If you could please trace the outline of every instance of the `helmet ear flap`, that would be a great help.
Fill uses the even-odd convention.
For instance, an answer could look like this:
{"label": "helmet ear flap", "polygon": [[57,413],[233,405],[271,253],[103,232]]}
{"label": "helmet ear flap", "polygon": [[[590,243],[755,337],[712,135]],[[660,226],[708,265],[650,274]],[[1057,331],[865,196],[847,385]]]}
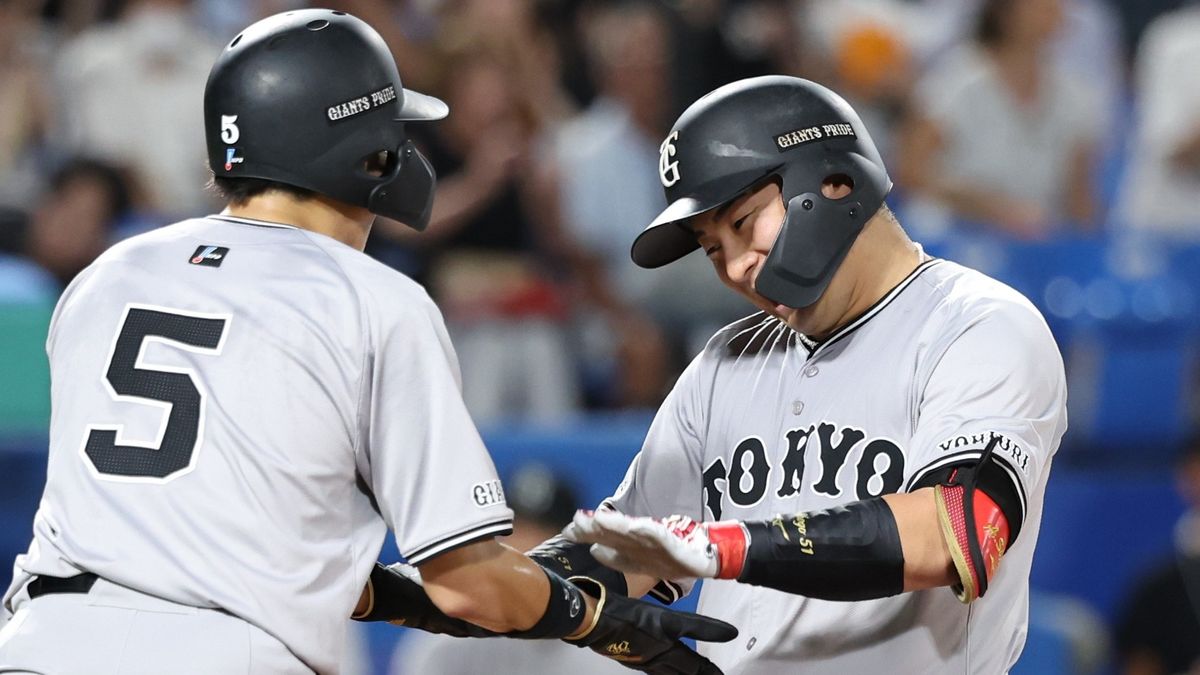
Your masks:
{"label": "helmet ear flap", "polygon": [[793,308],[806,307],[816,302],[823,293],[862,229],[865,219],[857,216],[863,212],[860,202],[833,201],[816,192],[804,192],[787,200],[786,215],[778,236],[757,278],[755,291],[772,301]]}
{"label": "helmet ear flap", "polygon": [[431,164],[409,139],[394,154],[398,163],[389,180],[382,182],[371,191],[368,202],[368,209],[373,213],[402,222],[416,230],[423,231],[428,225],[431,215],[436,176]]}
{"label": "helmet ear flap", "polygon": [[[799,162],[788,165],[782,173],[783,196],[787,207],[787,214],[778,236],[757,279],[756,291],[774,302],[795,308],[808,307],[820,298],[868,220],[879,210],[892,186],[891,180],[881,166],[861,154],[850,152],[827,158],[815,164]],[[834,196],[824,194],[827,188],[833,188]]]}

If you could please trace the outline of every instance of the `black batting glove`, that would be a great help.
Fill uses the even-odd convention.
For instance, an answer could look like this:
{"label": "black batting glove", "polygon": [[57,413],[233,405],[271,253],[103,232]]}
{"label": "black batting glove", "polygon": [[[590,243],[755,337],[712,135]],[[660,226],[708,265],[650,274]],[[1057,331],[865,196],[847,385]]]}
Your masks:
{"label": "black batting glove", "polygon": [[628,595],[627,582],[623,573],[603,565],[593,557],[590,551],[590,544],[581,544],[567,540],[561,534],[555,536],[526,552],[526,555],[542,567],[566,579],[574,577],[586,577],[604,586],[607,592],[624,596]]}
{"label": "black batting glove", "polygon": [[598,602],[592,627],[580,637],[566,640],[577,646],[586,647],[631,669],[658,675],[722,675],[718,667],[679,640],[684,637],[711,642],[726,642],[738,637],[737,628],[725,622],[701,615],[673,610],[646,602],[607,593],[603,585],[587,578],[575,577],[570,580],[581,589],[597,598]]}

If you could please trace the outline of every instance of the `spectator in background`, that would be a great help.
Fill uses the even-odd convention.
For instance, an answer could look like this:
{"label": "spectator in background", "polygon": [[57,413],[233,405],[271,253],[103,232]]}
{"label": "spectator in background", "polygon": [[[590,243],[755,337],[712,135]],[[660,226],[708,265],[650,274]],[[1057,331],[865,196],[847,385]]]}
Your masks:
{"label": "spectator in background", "polygon": [[[615,662],[595,658],[586,651],[559,641],[522,641],[505,639],[467,640],[409,630],[397,647],[391,662],[390,675],[478,675],[482,673],[538,675],[620,675],[631,672]],[[514,513],[513,534],[500,540],[519,551],[527,551],[557,534],[570,520],[581,503],[568,483],[542,464],[529,464],[519,469],[504,481],[507,500]]]}
{"label": "spectator in background", "polygon": [[484,49],[502,63],[509,75],[509,85],[515,88],[515,97],[524,104],[523,112],[537,130],[559,121],[574,112],[574,105],[560,83],[561,65],[555,37],[547,20],[547,13],[539,11],[541,3],[528,0],[459,0],[448,4],[454,11],[445,12],[441,18],[444,28],[438,37],[443,45],[452,50],[461,50],[470,46]]}
{"label": "spectator in background", "polygon": [[98,23],[115,20],[128,0],[43,0],[45,8],[45,15],[52,18],[56,31],[64,37],[75,36]]}
{"label": "spectator in background", "polygon": [[[1104,115],[1104,129],[1109,129],[1119,106],[1125,105],[1127,64],[1123,29],[1112,0],[1063,0],[1063,17],[1062,24],[1051,47],[1051,56],[1057,67],[1070,74],[1074,79],[1087,81],[1101,102],[1100,114]],[[1114,140],[1120,145],[1120,138]]]}
{"label": "spectator in background", "polygon": [[99,24],[82,32],[64,47],[56,65],[56,97],[63,128],[55,138],[74,154],[84,154],[129,167],[139,183],[147,188],[147,206],[161,213],[181,216],[205,214],[217,204],[203,188],[208,178],[205,157],[201,100],[210,65],[220,46],[197,28],[188,0],[130,0],[116,22]]}
{"label": "spectator in background", "polygon": [[[812,78],[819,64],[814,61],[803,19],[806,8],[827,3],[810,0],[683,0],[677,2],[656,4],[671,6],[675,11],[673,51],[676,57],[672,74],[676,90],[673,99],[681,104],[670,112],[672,117],[678,114],[686,104],[721,85],[738,79],[767,74],[797,74]],[[845,0],[840,0],[832,5],[841,6]]]}
{"label": "spectator in background", "polygon": [[12,238],[16,249],[28,260],[37,264],[55,280],[60,290],[107,248],[115,221],[129,209],[130,192],[125,179],[117,169],[101,162],[85,159],[75,159],[51,176],[49,189],[27,219],[10,223],[10,232],[20,233]]}
{"label": "spectator in background", "polygon": [[51,114],[49,94],[45,86],[49,56],[52,50],[52,41],[40,18],[41,0],[2,0],[0,4],[0,205],[24,208],[31,206],[31,201],[41,189],[41,165],[39,157],[46,130],[45,125]]}
{"label": "spectator in background", "polygon": [[1176,530],[1174,555],[1139,581],[1132,590],[1120,614],[1117,632],[1117,646],[1122,675],[1195,675],[1200,672],[1200,435],[1196,435],[1186,444],[1176,468],[1176,485],[1189,510],[1179,521]]}
{"label": "spectator in background", "polygon": [[1120,222],[1135,228],[1200,242],[1200,215],[1195,207],[1200,203],[1200,6],[1192,4],[1181,9],[1162,15],[1149,26],[1142,38],[1136,60],[1137,125],[1131,147],[1131,159],[1118,209]]}
{"label": "spectator in background", "polygon": [[552,278],[557,257],[547,253],[547,228],[553,219],[530,195],[528,147],[540,124],[536,104],[516,80],[505,53],[469,42],[443,60],[448,78],[440,89],[453,114],[423,137],[423,149],[437,171],[439,180],[428,228],[421,236],[410,236],[384,222],[377,224],[380,233],[405,242],[425,258],[424,280],[443,311],[456,346],[463,374],[465,400],[476,421],[486,423],[509,417],[524,417],[542,420],[556,420],[579,408],[580,388],[566,333],[568,301]]}
{"label": "spectator in background", "polygon": [[980,11],[974,41],[947,54],[918,84],[909,122],[901,138],[898,184],[910,190],[924,213],[917,219],[929,222],[938,214],[943,228],[952,219],[978,222],[1014,237],[1037,240],[1072,228],[1087,229],[1097,220],[1092,184],[1094,149],[1104,121],[1099,96],[1085,82],[1071,77],[1052,63],[1046,51],[1062,20],[1062,0],[987,0]]}
{"label": "spectator in background", "polygon": [[872,139],[886,163],[894,163],[894,136],[913,86],[915,66],[915,48],[922,37],[918,28],[928,30],[930,12],[900,1],[849,0],[843,3],[818,3],[807,6],[808,30],[819,47],[825,75],[802,75],[829,85],[841,93],[860,115],[872,132]]}
{"label": "spectator in background", "polygon": [[582,16],[582,35],[587,61],[597,93],[589,108],[542,139],[542,157],[535,165],[540,192],[561,212],[563,241],[560,247],[581,279],[585,302],[578,316],[584,337],[583,360],[586,364],[610,363],[608,402],[621,406],[653,407],[661,402],[676,363],[686,363],[684,354],[672,359],[669,346],[682,347],[691,339],[735,318],[740,306],[724,299],[704,259],[696,259],[669,274],[637,268],[629,258],[628,244],[665,205],[658,177],[659,144],[668,131],[672,88],[670,26],[666,15],[654,3],[629,1],[591,8]]}

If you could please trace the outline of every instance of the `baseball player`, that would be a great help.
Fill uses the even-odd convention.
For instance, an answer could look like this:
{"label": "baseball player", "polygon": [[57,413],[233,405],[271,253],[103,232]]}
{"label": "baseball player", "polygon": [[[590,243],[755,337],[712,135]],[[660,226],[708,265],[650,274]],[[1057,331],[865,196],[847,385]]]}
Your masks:
{"label": "baseball player", "polygon": [[701,247],[725,284],[762,310],[720,331],[677,381],[621,485],[597,512],[578,514],[564,541],[549,542],[577,570],[591,565],[581,546],[603,563],[633,573],[622,580],[634,596],[662,578],[678,590],[703,577],[699,611],[733,622],[742,632],[737,642],[701,648],[726,673],[916,673],[1004,673],[1019,659],[1027,630],[1028,582],[1051,461],[1066,427],[1064,374],[1060,355],[1043,319],[1025,298],[997,281],[948,261],[929,258],[906,234],[884,202],[892,184],[864,124],[844,100],[820,85],[787,76],[738,81],[708,94],[683,113],[661,147],[660,173],[670,206],[634,241],[632,259],[645,268],[667,264]]}
{"label": "baseball player", "polygon": [[428,221],[435,175],[407,137],[404,123],[442,118],[448,111],[441,101],[403,88],[393,58],[381,38],[361,20],[333,10],[302,10],[274,16],[251,26],[227,44],[212,70],[203,101],[210,166],[230,205],[222,214],[189,220],[128,240],[105,253],[70,284],[55,310],[48,338],[53,403],[47,483],[28,552],[18,557],[3,607],[14,615],[0,634],[0,672],[70,673],[332,673],[341,659],[347,617],[382,619],[401,598],[387,589],[402,576],[375,563],[389,526],[405,559],[419,570],[427,607],[438,610],[441,630],[458,634],[567,639],[651,672],[718,672],[677,638],[731,639],[737,632],[726,624],[615,596],[582,579],[578,586],[494,539],[510,530],[512,516],[494,467],[462,403],[457,362],[439,312],[419,285],[360,253],[376,213],[422,229]]}

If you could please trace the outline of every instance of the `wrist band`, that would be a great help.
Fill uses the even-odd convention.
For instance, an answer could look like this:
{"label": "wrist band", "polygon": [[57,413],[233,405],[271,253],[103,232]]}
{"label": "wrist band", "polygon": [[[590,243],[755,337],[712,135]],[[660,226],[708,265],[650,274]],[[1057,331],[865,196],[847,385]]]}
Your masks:
{"label": "wrist band", "polygon": [[526,630],[506,633],[506,637],[521,639],[560,639],[577,632],[586,615],[586,610],[581,589],[554,573],[539,566],[546,575],[550,583],[550,591],[545,612],[533,626]]}
{"label": "wrist band", "polygon": [[567,579],[578,586],[584,585],[592,586],[600,593],[597,602],[591,621],[585,630],[565,637],[564,639],[570,641],[576,641],[587,637],[595,628],[599,621],[607,596],[607,590],[605,586],[595,580],[588,577],[578,576]]}
{"label": "wrist band", "polygon": [[716,549],[718,556],[718,570],[716,578],[721,579],[737,579],[741,574],[745,564],[749,539],[749,534],[745,526],[740,521],[725,521],[709,524],[706,528],[709,541]]}

